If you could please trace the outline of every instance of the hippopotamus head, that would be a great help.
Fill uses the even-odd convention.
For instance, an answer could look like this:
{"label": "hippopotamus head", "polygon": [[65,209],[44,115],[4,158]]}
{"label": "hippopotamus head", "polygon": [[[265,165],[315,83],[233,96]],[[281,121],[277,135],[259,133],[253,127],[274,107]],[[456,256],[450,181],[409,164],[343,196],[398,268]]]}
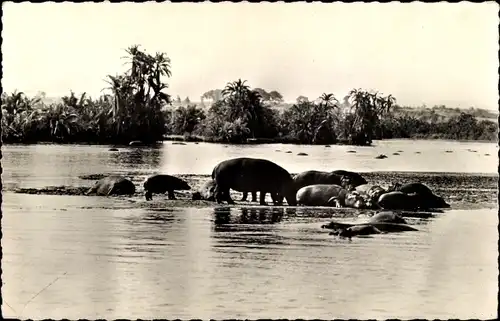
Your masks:
{"label": "hippopotamus head", "polygon": [[192,193],[192,200],[200,200],[202,199],[201,194],[199,191],[195,191],[197,192]]}
{"label": "hippopotamus head", "polygon": [[391,183],[389,186],[388,185],[387,192],[398,191],[402,186],[402,184],[398,182],[393,182],[395,183]]}
{"label": "hippopotamus head", "polygon": [[451,207],[442,197],[435,195],[429,197],[423,201],[427,207],[434,208],[449,208]]}
{"label": "hippopotamus head", "polygon": [[335,232],[329,233],[332,234],[333,234],[343,238],[348,238],[350,240],[354,234],[351,228],[344,228],[346,229],[342,229]]}
{"label": "hippopotamus head", "polygon": [[182,190],[191,190],[191,188],[188,183],[184,181],[182,181],[178,182],[179,186],[175,189]]}
{"label": "hippopotamus head", "polygon": [[343,237],[351,238],[353,235],[352,230],[350,228],[346,228],[346,229],[341,230],[338,232],[338,236]]}
{"label": "hippopotamus head", "polygon": [[346,176],[341,176],[340,182],[340,186],[341,186],[345,189],[349,191],[350,191],[354,190],[357,185],[356,185],[350,177]]}
{"label": "hippopotamus head", "polygon": [[358,192],[354,191],[350,191],[346,194],[345,199],[345,206],[358,209],[371,208],[371,202],[364,199]]}
{"label": "hippopotamus head", "polygon": [[441,208],[449,208],[452,206],[446,202],[442,197],[439,197],[439,201],[438,201],[440,205]]}

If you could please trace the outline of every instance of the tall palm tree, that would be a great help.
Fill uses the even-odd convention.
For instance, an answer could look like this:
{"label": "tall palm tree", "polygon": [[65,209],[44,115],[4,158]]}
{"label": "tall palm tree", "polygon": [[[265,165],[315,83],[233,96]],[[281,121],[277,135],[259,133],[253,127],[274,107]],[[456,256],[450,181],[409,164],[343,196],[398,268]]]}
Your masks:
{"label": "tall palm tree", "polygon": [[329,106],[335,105],[339,103],[339,102],[335,96],[331,93],[327,94],[328,93],[323,93],[319,98],[321,103],[325,104]]}

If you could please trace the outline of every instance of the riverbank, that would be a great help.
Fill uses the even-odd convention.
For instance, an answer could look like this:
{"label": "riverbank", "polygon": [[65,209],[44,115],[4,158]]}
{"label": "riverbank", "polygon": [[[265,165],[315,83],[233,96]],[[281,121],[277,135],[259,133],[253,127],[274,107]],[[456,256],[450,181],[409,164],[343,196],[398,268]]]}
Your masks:
{"label": "riverbank", "polygon": [[[303,143],[296,139],[280,138],[271,139],[267,138],[250,138],[241,143],[232,143],[213,140],[200,136],[166,135],[163,139],[151,144],[139,144],[143,147],[153,147],[161,144],[164,142],[201,143],[199,142],[226,145],[241,145],[264,144],[302,145],[303,146],[333,146],[337,145],[350,146],[358,146],[369,147],[374,145],[359,145],[351,144],[345,140],[340,140],[332,144],[315,144]],[[32,141],[15,141],[1,141],[0,146],[19,145],[76,145],[99,146],[126,147],[132,146],[129,144],[121,143],[115,143],[111,141]],[[478,140],[470,139],[452,139],[436,137],[414,137],[412,138],[387,138],[374,140],[374,142],[379,141],[405,140],[410,141],[433,141],[475,143],[498,143],[498,139],[491,140],[477,139]]]}
{"label": "riverbank", "polygon": [[[367,172],[362,174],[369,183],[385,186],[396,181],[401,183],[420,182],[427,185],[438,195],[444,197],[446,201],[450,203],[453,209],[497,208],[498,175],[451,173],[426,173],[404,172]],[[212,207],[221,206],[213,202],[191,200],[191,193],[212,178],[208,175],[181,174],[176,176],[186,180],[193,190],[176,192],[177,200],[168,200],[167,195],[155,195],[153,201],[147,203],[144,198],[142,184],[148,175],[140,172],[129,172],[122,175],[130,178],[136,186],[136,193],[132,196],[118,196],[117,198],[128,200],[132,207],[143,207],[152,209],[198,207]],[[40,189],[30,188],[8,188],[4,187],[4,191],[11,191],[17,193],[45,195],[83,195],[93,185],[95,181],[107,175],[116,173],[88,175],[79,177],[86,186],[48,186]],[[237,204],[231,207],[251,206],[260,207],[258,203],[244,202],[240,201],[242,193],[231,191],[232,196]],[[270,205],[269,194],[267,200]],[[247,200],[251,199],[250,194]]]}

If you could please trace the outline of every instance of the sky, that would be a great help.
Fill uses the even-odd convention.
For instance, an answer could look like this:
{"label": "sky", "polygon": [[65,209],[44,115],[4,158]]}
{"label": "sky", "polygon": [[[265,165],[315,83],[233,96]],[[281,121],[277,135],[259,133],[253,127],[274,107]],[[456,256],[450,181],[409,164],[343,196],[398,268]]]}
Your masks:
{"label": "sky", "polygon": [[227,83],[242,78],[251,86],[280,91],[286,101],[294,101],[300,94],[314,99],[324,93],[333,93],[340,99],[352,88],[361,88],[395,96],[399,104],[412,106],[445,104],[450,107],[498,109],[498,6],[495,2],[450,4],[445,2],[429,4],[421,3],[400,4],[334,3],[128,3],[2,3],[3,11],[3,70],[2,87],[5,92],[22,91],[31,96],[42,90],[49,97],[68,95],[70,91],[98,96],[107,85],[104,80],[108,74],[115,75],[125,70],[124,49],[137,43],[149,53],[165,52],[171,60],[172,77],[167,80],[169,94],[197,101],[202,94],[210,89],[223,88]]}

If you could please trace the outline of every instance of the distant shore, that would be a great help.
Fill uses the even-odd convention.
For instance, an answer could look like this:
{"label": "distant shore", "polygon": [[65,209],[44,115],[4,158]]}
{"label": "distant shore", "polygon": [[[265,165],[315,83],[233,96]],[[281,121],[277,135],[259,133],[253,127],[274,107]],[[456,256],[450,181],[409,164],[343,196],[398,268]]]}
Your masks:
{"label": "distant shore", "polygon": [[[267,144],[288,144],[310,146],[331,146],[340,145],[357,147],[355,145],[350,144],[346,141],[340,140],[334,144],[305,144],[293,139],[281,138],[272,139],[266,138],[250,138],[243,142],[238,144],[234,143],[213,141],[202,136],[192,135],[193,136],[173,135],[165,135],[162,141],[149,144],[144,143],[142,146],[152,146],[160,144],[164,142],[179,142],[186,143],[190,142],[195,143],[208,143],[228,145],[244,145]],[[120,147],[129,146],[129,144],[124,144],[108,142],[63,141],[59,141],[15,142],[3,142],[2,140],[1,145],[85,145],[108,146],[113,146]],[[421,140],[451,142],[466,142],[489,143],[498,143],[498,140],[471,140],[457,139],[435,138],[420,138],[388,138],[375,141],[411,140]],[[369,147],[373,145],[363,147]]]}
{"label": "distant shore", "polygon": [[[194,142],[221,143],[219,144],[233,145],[230,143],[214,142],[209,140],[202,136],[198,136],[194,135],[193,136],[173,135],[164,135],[164,141]],[[245,144],[295,144],[316,146],[311,144],[302,144],[293,140],[288,139],[284,138],[283,139],[255,138],[249,138]],[[456,139],[435,138],[430,137],[426,138],[389,138],[375,141],[410,140],[423,140],[458,142],[468,142],[491,143],[496,143],[499,141],[483,140],[470,140]],[[340,140],[335,144],[330,145],[345,145],[354,146],[345,141]]]}

